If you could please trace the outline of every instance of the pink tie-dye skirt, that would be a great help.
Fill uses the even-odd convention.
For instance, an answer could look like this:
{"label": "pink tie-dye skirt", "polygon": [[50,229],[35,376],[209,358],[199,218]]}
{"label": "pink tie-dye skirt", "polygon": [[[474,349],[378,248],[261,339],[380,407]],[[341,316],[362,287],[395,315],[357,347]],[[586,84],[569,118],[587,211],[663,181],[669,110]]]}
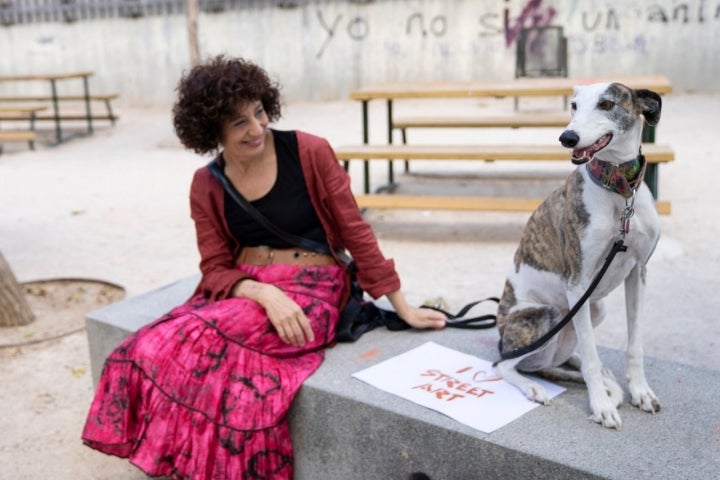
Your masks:
{"label": "pink tie-dye skirt", "polygon": [[178,479],[291,479],[293,470],[292,446],[286,415],[293,399],[304,380],[318,368],[324,356],[323,348],[333,341],[344,282],[344,270],[338,266],[307,267],[283,265],[245,266],[259,281],[276,285],[302,307],[312,324],[315,340],[301,348],[285,344],[279,338],[260,305],[248,299],[234,298],[209,303],[202,297],[195,297],[127,338],[108,357],[89,412],[82,437],[86,445],[106,453],[126,458],[151,476],[169,476]]}

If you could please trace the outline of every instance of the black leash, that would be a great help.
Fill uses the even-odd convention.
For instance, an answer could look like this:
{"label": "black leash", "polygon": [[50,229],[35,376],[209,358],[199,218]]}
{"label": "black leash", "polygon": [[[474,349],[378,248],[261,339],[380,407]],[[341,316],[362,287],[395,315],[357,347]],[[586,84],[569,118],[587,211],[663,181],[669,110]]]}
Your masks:
{"label": "black leash", "polygon": [[464,329],[486,329],[496,326],[496,315],[492,314],[481,315],[474,317],[466,317],[467,313],[475,306],[486,301],[492,301],[499,304],[499,297],[489,297],[482,300],[472,302],[466,305],[455,314],[450,313],[436,306],[424,305],[420,307],[434,310],[444,314],[447,318],[446,327]]}
{"label": "black leash", "polygon": [[[588,289],[563,319],[552,329],[533,343],[525,347],[519,348],[509,352],[503,352],[502,339],[499,343],[499,349],[502,360],[517,358],[538,349],[548,341],[562,329],[574,316],[581,307],[588,299],[606,272],[617,253],[626,251],[628,246],[624,245],[624,237],[629,233],[630,227],[630,220],[634,214],[634,206],[637,190],[644,179],[645,159],[640,148],[638,156],[638,160],[641,164],[641,169],[636,180],[630,185],[631,189],[631,195],[625,196],[625,207],[621,215],[620,220],[619,238],[615,241],[607,257],[603,266],[593,280]],[[620,194],[619,190],[614,192]]]}
{"label": "black leash", "polygon": [[601,269],[595,277],[588,289],[563,319],[557,325],[544,335],[530,345],[513,350],[509,352],[503,352],[502,343],[500,339],[499,349],[502,360],[506,360],[519,357],[538,349],[548,341],[562,329],[574,316],[581,307],[588,299],[606,272],[616,254],[627,250],[622,237],[615,241]]}

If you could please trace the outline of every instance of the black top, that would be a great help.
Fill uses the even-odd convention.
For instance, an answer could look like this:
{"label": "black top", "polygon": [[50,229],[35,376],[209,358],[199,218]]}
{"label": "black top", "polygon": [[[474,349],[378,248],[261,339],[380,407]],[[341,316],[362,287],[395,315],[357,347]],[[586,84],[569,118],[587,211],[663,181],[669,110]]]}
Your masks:
{"label": "black top", "polygon": [[[279,229],[292,234],[310,239],[320,243],[327,244],[326,236],[311,202],[301,166],[296,135],[294,131],[281,131],[272,129],[272,133],[277,159],[277,177],[271,189],[265,196],[250,202],[257,210]],[[255,246],[264,245],[276,248],[288,248],[293,246],[274,235],[260,225],[238,205],[226,191],[224,197],[224,211],[230,231],[242,246]]]}

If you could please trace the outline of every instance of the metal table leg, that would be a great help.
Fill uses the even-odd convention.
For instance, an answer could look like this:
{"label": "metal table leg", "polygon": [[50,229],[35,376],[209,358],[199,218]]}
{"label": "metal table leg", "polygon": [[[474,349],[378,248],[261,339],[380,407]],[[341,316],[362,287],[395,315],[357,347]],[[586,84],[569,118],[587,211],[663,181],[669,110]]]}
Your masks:
{"label": "metal table leg", "polygon": [[51,92],[56,134],[56,139],[57,143],[62,143],[62,136],[61,123],[59,109],[59,102],[56,83],[55,79],[50,79],[51,87]]}
{"label": "metal table leg", "polygon": [[[644,180],[648,186],[655,200],[659,199],[658,198],[659,171],[658,164],[648,163],[646,169]],[[643,127],[642,135],[641,139],[643,143],[655,143],[655,127],[645,123]]]}
{"label": "metal table leg", "polygon": [[[369,130],[368,107],[368,100],[362,100],[363,133],[363,144],[369,144]],[[369,174],[369,161],[364,159],[364,193],[367,194],[370,192]]]}
{"label": "metal table leg", "polygon": [[[387,128],[388,138],[388,144],[393,144],[393,110],[392,99],[387,99],[387,120],[388,124]],[[388,161],[388,184],[390,185],[394,184],[394,177],[393,162],[390,158]]]}
{"label": "metal table leg", "polygon": [[88,129],[88,134],[92,134],[93,132],[92,117],[90,97],[89,90],[89,86],[88,77],[84,75],[83,79],[84,93],[84,97],[86,110],[86,114]]}

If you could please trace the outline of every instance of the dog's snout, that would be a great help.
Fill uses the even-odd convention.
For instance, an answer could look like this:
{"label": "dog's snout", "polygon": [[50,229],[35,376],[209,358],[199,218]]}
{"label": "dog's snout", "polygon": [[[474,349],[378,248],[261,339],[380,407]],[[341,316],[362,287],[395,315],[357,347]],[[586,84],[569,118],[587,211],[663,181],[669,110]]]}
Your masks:
{"label": "dog's snout", "polygon": [[563,146],[567,148],[571,148],[576,146],[580,139],[577,133],[571,130],[565,130],[559,138],[559,140]]}

